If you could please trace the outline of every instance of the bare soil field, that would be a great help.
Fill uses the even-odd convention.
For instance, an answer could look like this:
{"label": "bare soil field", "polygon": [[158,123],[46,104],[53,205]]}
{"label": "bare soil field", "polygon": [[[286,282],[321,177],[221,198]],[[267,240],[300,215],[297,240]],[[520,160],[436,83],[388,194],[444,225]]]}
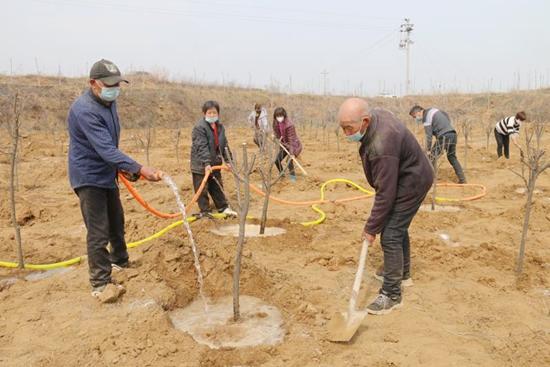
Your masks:
{"label": "bare soil field", "polygon": [[[278,308],[283,315],[285,336],[279,345],[237,349],[209,349],[173,327],[167,313],[189,304],[199,296],[192,253],[183,228],[177,227],[160,238],[130,250],[132,268],[114,275],[128,290],[119,302],[105,306],[91,297],[86,262],[43,278],[34,272],[0,268],[0,366],[463,366],[550,366],[550,173],[539,177],[528,239],[524,274],[517,278],[514,272],[525,202],[521,181],[509,169],[520,170],[519,154],[513,147],[510,161],[497,161],[492,140],[488,151],[481,126],[471,137],[466,173],[469,182],[485,185],[488,195],[476,201],[442,204],[457,210],[420,211],[410,227],[414,286],[404,289],[404,306],[386,316],[368,316],[350,344],[333,344],[326,339],[326,322],[335,311],[346,309],[356,267],[362,229],[373,199],[321,206],[328,216],[324,224],[306,228],[298,223],[318,217],[310,208],[270,204],[268,226],[284,228],[284,235],[246,239],[241,282],[242,294],[256,297]],[[31,263],[55,262],[85,254],[85,231],[76,196],[71,190],[67,175],[67,143],[65,135],[44,131],[30,131],[23,140],[18,179],[17,203],[26,260]],[[304,144],[302,161],[310,176],[299,176],[296,184],[283,179],[274,188],[273,195],[290,200],[316,200],[322,183],[333,178],[346,178],[368,188],[358,157],[356,144],[350,144],[321,128],[304,128],[297,120],[298,130]],[[190,225],[201,253],[200,260],[205,278],[205,293],[211,300],[230,295],[236,237],[221,237],[211,232],[213,228],[238,222],[234,219],[216,220],[202,219]],[[190,128],[182,129],[179,159],[175,155],[173,130],[157,128],[149,162],[173,176],[186,203],[193,195],[189,166]],[[126,233],[128,242],[143,239],[173,222],[147,213],[121,185],[121,194],[126,216]],[[15,261],[16,253],[7,192],[8,158],[0,155],[0,260]],[[162,183],[137,182],[137,190],[155,207],[169,213],[178,210],[169,188]],[[375,296],[381,284],[371,276],[383,258],[378,242],[370,249],[359,306],[363,307]],[[143,131],[124,129],[120,148],[141,162],[146,162],[145,153],[137,138]],[[245,141],[255,151],[250,130],[229,126],[228,137],[233,149]],[[440,196],[460,198],[478,193],[470,188],[440,188]],[[342,183],[328,188],[327,197],[339,198],[358,194]],[[440,181],[456,182],[450,165],[444,159],[440,171]],[[253,194],[250,216],[260,217],[261,197]],[[224,173],[225,187],[230,200],[235,200],[233,178]],[[464,142],[459,134],[459,159],[464,159]],[[550,133],[545,134],[543,144],[550,149]],[[0,136],[2,146],[8,144],[7,136]],[[252,178],[256,185],[261,181],[255,173]],[[420,140],[423,136],[412,126]]]}

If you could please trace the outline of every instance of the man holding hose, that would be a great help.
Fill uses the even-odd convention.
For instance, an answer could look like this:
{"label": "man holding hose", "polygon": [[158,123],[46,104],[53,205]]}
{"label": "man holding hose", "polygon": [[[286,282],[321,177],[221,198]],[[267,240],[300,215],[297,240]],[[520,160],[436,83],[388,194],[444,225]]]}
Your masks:
{"label": "man holding hose", "polygon": [[384,257],[384,277],[383,284],[376,299],[366,308],[370,314],[387,314],[402,304],[401,281],[410,277],[410,246],[408,230],[411,223],[433,182],[433,172],[429,161],[413,135],[391,112],[378,108],[370,109],[366,101],[359,98],[349,98],[340,106],[338,117],[339,123],[348,141],[360,143],[359,152],[367,180],[376,192],[373,206],[363,231],[362,238],[372,243],[379,233]]}
{"label": "man holding hose", "polygon": [[[117,179],[118,172],[137,179],[140,175],[150,181],[160,181],[162,173],[152,168],[142,166],[119,150],[120,126],[117,110],[116,100],[120,92],[120,83],[125,82],[117,66],[110,61],[102,59],[93,65],[90,72],[89,88],[72,104],[68,116],[68,127],[70,139],[68,158],[68,170],[71,186],[79,198],[82,215],[87,229],[87,248],[90,282],[93,289],[92,296],[99,298],[111,281],[112,268],[128,267],[128,254],[124,234],[124,214],[120,200]],[[125,292],[121,286],[115,286],[115,293],[119,294]],[[106,249],[109,242],[111,246],[110,252]]]}

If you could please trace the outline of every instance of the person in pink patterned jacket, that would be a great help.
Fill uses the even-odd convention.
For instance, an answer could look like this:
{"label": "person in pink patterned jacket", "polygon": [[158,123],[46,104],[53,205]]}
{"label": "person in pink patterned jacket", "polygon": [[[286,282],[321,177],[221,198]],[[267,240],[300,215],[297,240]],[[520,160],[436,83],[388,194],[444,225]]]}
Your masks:
{"label": "person in pink patterned jacket", "polygon": [[[274,112],[273,117],[273,133],[275,137],[286,149],[291,156],[288,166],[289,170],[289,177],[292,182],[296,182],[296,176],[292,157],[296,157],[302,152],[302,145],[298,137],[294,124],[288,116],[286,110],[282,107],[277,107]],[[275,163],[280,173],[283,173],[283,169],[282,160],[288,155],[285,149],[281,148],[278,155]]]}

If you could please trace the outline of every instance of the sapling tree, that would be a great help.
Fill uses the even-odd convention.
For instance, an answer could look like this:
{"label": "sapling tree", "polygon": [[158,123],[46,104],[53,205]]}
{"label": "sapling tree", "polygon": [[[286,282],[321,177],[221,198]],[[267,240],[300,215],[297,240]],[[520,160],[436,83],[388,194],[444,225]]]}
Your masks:
{"label": "sapling tree", "polygon": [[246,218],[249,210],[250,198],[250,175],[253,170],[256,156],[252,155],[251,159],[249,160],[247,149],[247,144],[243,142],[242,149],[242,163],[237,162],[237,157],[232,155],[230,151],[226,147],[226,152],[236,184],[237,198],[237,204],[234,209],[237,211],[239,222],[239,234],[237,242],[233,275],[233,317],[234,321],[238,321],[240,317],[240,306],[239,302],[240,288],[240,275],[242,255],[245,239]]}
{"label": "sapling tree", "polygon": [[20,228],[17,222],[16,200],[15,196],[16,186],[16,178],[18,162],[18,153],[21,136],[21,127],[22,123],[21,116],[24,102],[18,93],[14,93],[12,101],[8,101],[9,104],[2,109],[1,113],[3,124],[5,124],[11,144],[8,152],[10,159],[9,192],[11,216],[12,224],[15,232],[16,248],[19,269],[24,268],[24,262]]}
{"label": "sapling tree", "polygon": [[490,139],[491,135],[493,135],[495,127],[495,122],[491,121],[487,122],[486,122],[484,130],[485,135],[486,139],[486,150],[489,150]]}
{"label": "sapling tree", "polygon": [[154,137],[154,131],[153,124],[154,123],[150,122],[146,130],[145,135],[144,144],[146,155],[146,160],[148,167],[150,164],[150,149],[151,149]]}
{"label": "sapling tree", "polygon": [[[279,142],[269,138],[264,132],[265,149],[259,157],[258,171],[259,171],[262,183],[262,188],[265,194],[262,207],[262,211],[260,223],[260,234],[264,234],[267,221],[267,217],[268,209],[272,187],[282,178],[285,171],[288,165],[285,168],[280,174],[274,177],[273,172],[273,168],[280,150]],[[289,156],[289,163],[291,158]]]}
{"label": "sapling tree", "polygon": [[550,167],[550,161],[545,155],[545,151],[541,146],[541,142],[544,131],[544,124],[540,122],[533,122],[533,127],[525,133],[525,150],[521,150],[521,172],[511,171],[521,178],[525,186],[527,195],[524,216],[523,225],[516,267],[516,274],[522,274],[526,242],[529,226],[530,217],[533,204],[533,194],[535,190],[537,177]]}
{"label": "sapling tree", "polygon": [[473,125],[471,120],[467,118],[462,118],[459,123],[460,129],[464,138],[464,171],[466,171],[467,167],[468,152],[469,146],[468,144],[471,136],[472,129],[472,125]]}
{"label": "sapling tree", "polygon": [[180,130],[179,128],[175,130],[173,134],[174,144],[174,148],[175,150],[176,160],[179,167],[180,162],[179,149],[179,148],[181,137],[181,128]]}

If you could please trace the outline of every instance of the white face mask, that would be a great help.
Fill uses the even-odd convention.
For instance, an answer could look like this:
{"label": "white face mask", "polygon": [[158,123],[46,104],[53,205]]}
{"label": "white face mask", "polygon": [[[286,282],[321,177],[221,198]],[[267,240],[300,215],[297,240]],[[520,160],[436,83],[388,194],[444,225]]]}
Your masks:
{"label": "white face mask", "polygon": [[284,116],[280,116],[276,117],[276,120],[280,123],[284,121]]}

